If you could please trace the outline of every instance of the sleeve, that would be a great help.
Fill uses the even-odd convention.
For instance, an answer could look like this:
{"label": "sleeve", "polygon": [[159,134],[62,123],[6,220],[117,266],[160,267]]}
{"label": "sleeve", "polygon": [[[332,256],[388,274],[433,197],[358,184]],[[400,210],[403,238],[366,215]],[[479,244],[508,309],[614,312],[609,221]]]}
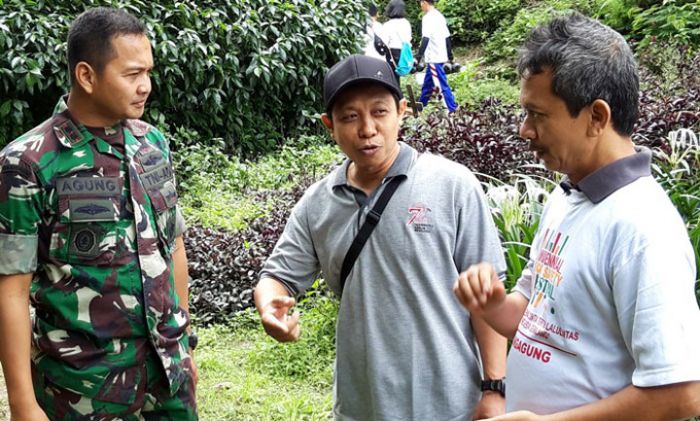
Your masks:
{"label": "sleeve", "polygon": [[[154,127],[149,132],[154,134],[157,144],[166,152],[167,158],[172,168],[173,180],[177,191],[177,177],[173,163],[174,159],[169,140],[164,134]],[[174,237],[182,236],[187,229],[187,225],[183,214],[179,199],[179,194],[178,194],[175,213],[175,226]]]}
{"label": "sleeve", "polygon": [[424,16],[421,21],[421,37],[424,38],[430,38],[431,36],[431,26],[429,22],[429,17],[425,16]]}
{"label": "sleeve", "polygon": [[451,46],[451,39],[448,35],[445,39],[446,47],[447,54],[449,61],[453,61],[454,58]]}
{"label": "sleeve", "polygon": [[403,28],[402,40],[401,38],[402,43],[407,43],[411,46],[412,34],[412,29],[409,21],[407,19]]}
{"label": "sleeve", "polygon": [[38,229],[41,218],[42,191],[31,166],[15,159],[10,160],[5,157],[0,157],[0,275],[9,275],[34,272],[37,267],[38,245]]}
{"label": "sleeve", "polygon": [[622,336],[636,363],[631,382],[637,387],[648,387],[700,380],[700,360],[696,357],[700,346],[700,311],[694,294],[695,272],[694,256],[689,244],[681,238],[664,238],[652,240],[633,254],[631,258],[612,270],[613,276],[612,292]]}
{"label": "sleeve", "polygon": [[182,236],[187,229],[187,227],[186,222],[182,213],[181,207],[178,203],[178,205],[176,205],[176,212],[175,233],[175,237],[177,237]]}
{"label": "sleeve", "polygon": [[501,280],[505,280],[506,265],[498,233],[483,191],[479,182],[473,174],[468,173],[468,179],[460,183],[465,192],[462,206],[458,210],[458,226],[456,232],[455,252],[454,259],[459,272],[466,270],[470,265],[481,262],[489,262],[494,266]]}
{"label": "sleeve", "polygon": [[320,274],[320,266],[309,228],[307,212],[308,193],[297,204],[293,209],[282,234],[269,257],[261,270],[260,279],[270,277],[282,282],[292,295],[301,295],[310,287]]}
{"label": "sleeve", "polygon": [[427,48],[429,41],[428,37],[423,37],[421,41],[421,44],[417,55],[417,59],[415,59],[419,62],[421,61]]}

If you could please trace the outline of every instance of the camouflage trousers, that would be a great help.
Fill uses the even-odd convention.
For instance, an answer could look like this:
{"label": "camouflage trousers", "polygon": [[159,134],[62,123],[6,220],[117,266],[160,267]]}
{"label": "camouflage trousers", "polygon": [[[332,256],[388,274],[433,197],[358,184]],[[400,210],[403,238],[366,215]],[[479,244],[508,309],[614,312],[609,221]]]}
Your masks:
{"label": "camouflage trousers", "polygon": [[125,405],[91,399],[80,395],[54,384],[32,366],[32,374],[37,401],[51,421],[194,421],[198,419],[196,404],[194,379],[190,377],[182,384],[175,396],[168,394],[167,381],[162,368],[155,356],[148,356],[145,366],[146,375],[142,384],[138,385],[137,397],[133,404]]}

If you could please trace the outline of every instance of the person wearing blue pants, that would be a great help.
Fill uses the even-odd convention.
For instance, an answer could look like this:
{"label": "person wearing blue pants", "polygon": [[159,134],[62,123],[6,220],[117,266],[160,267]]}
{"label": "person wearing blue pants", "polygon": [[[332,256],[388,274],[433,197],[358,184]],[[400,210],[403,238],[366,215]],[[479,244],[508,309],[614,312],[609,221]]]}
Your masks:
{"label": "person wearing blue pants", "polygon": [[444,102],[450,113],[458,108],[447,80],[443,66],[445,62],[454,60],[451,49],[450,35],[445,18],[434,6],[434,0],[421,0],[420,4],[424,15],[422,19],[422,41],[416,61],[420,62],[425,56],[426,70],[420,100],[425,106],[433,94],[442,93]]}

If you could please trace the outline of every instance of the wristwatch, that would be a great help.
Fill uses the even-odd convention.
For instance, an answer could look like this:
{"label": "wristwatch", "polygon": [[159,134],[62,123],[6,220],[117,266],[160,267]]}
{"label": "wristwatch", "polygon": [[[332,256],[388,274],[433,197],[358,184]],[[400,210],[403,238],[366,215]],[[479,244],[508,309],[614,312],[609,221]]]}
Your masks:
{"label": "wristwatch", "polygon": [[193,332],[188,334],[188,341],[189,347],[191,350],[195,350],[197,348],[198,342],[198,336]]}
{"label": "wristwatch", "polygon": [[495,391],[500,393],[505,398],[505,378],[500,379],[492,380],[482,380],[481,385],[481,391]]}

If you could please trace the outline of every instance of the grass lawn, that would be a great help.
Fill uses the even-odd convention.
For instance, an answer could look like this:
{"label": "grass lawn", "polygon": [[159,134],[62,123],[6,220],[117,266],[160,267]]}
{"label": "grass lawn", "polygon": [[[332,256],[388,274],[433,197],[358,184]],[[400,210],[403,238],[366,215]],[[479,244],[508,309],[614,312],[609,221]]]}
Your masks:
{"label": "grass lawn", "polygon": [[310,307],[300,306],[302,311],[302,336],[298,342],[290,344],[280,344],[266,336],[255,313],[245,312],[236,317],[230,325],[219,325],[197,329],[201,342],[195,355],[199,369],[198,404],[201,419],[214,421],[229,420],[243,421],[282,420],[332,420],[332,366],[335,353],[333,342],[337,304],[330,298],[316,298]]}

